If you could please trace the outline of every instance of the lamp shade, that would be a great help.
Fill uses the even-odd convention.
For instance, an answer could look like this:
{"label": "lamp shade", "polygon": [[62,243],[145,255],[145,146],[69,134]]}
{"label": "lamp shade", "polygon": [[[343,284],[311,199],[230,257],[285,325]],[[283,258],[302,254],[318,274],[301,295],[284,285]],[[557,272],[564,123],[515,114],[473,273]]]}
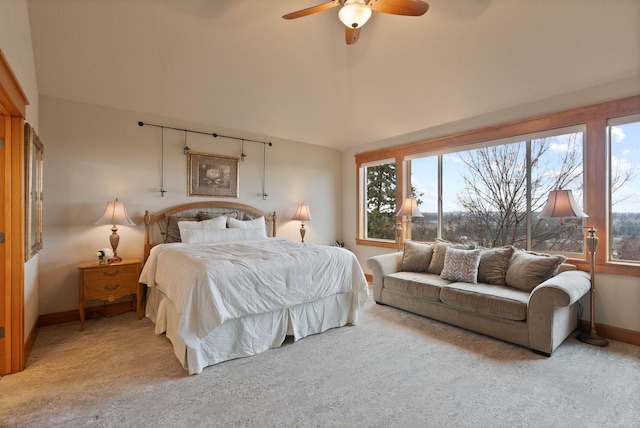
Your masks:
{"label": "lamp shade", "polygon": [[423,217],[423,215],[420,211],[416,199],[412,197],[405,199],[402,206],[398,212],[396,213],[396,217],[404,216],[415,217]]}
{"label": "lamp shade", "polygon": [[545,218],[559,218],[568,217],[585,218],[589,216],[579,208],[572,194],[572,190],[554,190],[549,193],[548,201],[538,217]]}
{"label": "lamp shade", "polygon": [[120,201],[116,198],[116,200],[108,202],[103,215],[95,224],[98,225],[126,225],[131,226],[135,225],[128,215],[124,203]]}
{"label": "lamp shade", "polygon": [[368,21],[372,14],[371,10],[363,0],[347,0],[339,12],[338,16],[345,26],[352,28],[360,28]]}
{"label": "lamp shade", "polygon": [[297,208],[296,212],[293,217],[292,220],[303,221],[312,221],[312,217],[311,216],[309,206],[305,204],[299,204]]}

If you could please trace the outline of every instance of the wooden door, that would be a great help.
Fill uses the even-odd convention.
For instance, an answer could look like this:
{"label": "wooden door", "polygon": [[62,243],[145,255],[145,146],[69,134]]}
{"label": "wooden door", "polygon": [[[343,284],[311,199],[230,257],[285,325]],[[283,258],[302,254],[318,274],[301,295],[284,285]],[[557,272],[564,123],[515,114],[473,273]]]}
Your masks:
{"label": "wooden door", "polygon": [[0,49],[0,375],[16,372],[24,369],[24,249],[25,245],[24,228],[24,205],[25,201],[24,188],[24,120],[28,101],[8,63]]}

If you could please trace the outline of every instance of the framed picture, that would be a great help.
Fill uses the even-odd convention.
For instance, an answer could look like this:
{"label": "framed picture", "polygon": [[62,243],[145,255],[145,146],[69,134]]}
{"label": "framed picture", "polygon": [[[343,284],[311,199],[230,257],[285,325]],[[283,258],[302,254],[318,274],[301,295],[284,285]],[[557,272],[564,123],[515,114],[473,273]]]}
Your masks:
{"label": "framed picture", "polygon": [[237,158],[193,152],[189,152],[188,157],[188,196],[201,196],[234,197],[238,199],[239,159]]}
{"label": "framed picture", "polygon": [[43,145],[33,128],[26,122],[24,127],[25,147],[25,198],[26,202],[25,211],[25,218],[26,222],[25,227],[26,234],[25,245],[25,261],[30,259],[34,255],[43,248]]}

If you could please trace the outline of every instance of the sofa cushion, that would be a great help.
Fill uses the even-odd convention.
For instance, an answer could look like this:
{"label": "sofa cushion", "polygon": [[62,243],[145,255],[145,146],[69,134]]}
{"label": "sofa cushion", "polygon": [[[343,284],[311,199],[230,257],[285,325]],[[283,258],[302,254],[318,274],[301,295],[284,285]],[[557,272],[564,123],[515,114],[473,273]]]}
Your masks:
{"label": "sofa cushion", "polygon": [[441,278],[453,281],[458,281],[476,284],[477,282],[478,268],[482,250],[478,249],[474,250],[464,250],[453,248],[448,248],[445,254],[444,265],[441,274]]}
{"label": "sofa cushion", "polygon": [[560,255],[550,255],[518,250],[513,255],[506,273],[506,285],[525,291],[531,292],[535,287],[556,274],[558,267],[568,259],[564,256]]}
{"label": "sofa cushion", "polygon": [[443,286],[440,292],[440,300],[446,304],[467,311],[491,317],[519,321],[526,320],[527,306],[529,298],[529,293],[512,287],[479,283],[480,284],[471,284],[459,282],[455,282],[451,284]]}
{"label": "sofa cushion", "polygon": [[505,247],[491,248],[483,249],[478,270],[478,282],[486,283],[496,285],[504,285],[506,273],[514,250],[513,246],[507,246]]}
{"label": "sofa cushion", "polygon": [[404,245],[404,250],[401,265],[401,271],[412,272],[426,272],[427,269],[431,261],[434,246],[433,243],[427,243],[415,241],[406,241]]}
{"label": "sofa cushion", "polygon": [[383,287],[391,291],[414,297],[436,301],[440,301],[440,290],[443,286],[452,283],[450,281],[443,279],[438,275],[425,273],[403,272],[397,272],[385,276]]}

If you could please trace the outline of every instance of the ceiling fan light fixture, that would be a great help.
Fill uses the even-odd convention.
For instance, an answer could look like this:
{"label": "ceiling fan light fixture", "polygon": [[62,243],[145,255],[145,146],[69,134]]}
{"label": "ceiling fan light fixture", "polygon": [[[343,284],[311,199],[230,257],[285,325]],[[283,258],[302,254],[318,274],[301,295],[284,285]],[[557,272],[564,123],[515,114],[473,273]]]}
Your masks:
{"label": "ceiling fan light fixture", "polygon": [[360,28],[368,21],[372,14],[371,9],[366,4],[364,0],[347,0],[344,5],[340,10],[338,16],[342,23],[349,28]]}

